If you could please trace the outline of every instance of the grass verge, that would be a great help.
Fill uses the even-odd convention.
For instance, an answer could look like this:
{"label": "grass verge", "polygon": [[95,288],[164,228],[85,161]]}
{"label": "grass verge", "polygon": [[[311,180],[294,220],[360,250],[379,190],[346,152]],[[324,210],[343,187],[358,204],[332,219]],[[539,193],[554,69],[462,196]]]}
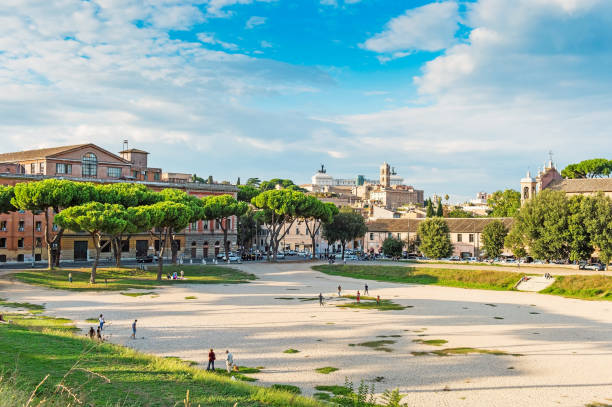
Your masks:
{"label": "grass verge", "polygon": [[339,370],[338,368],[327,366],[329,367],[324,367],[315,369],[316,372],[323,374],[328,374]]}
{"label": "grass verge", "polygon": [[288,354],[293,354],[298,353],[301,351],[292,348],[288,349],[282,352]]}
{"label": "grass verge", "polygon": [[[411,308],[411,306],[403,306],[393,302],[392,300],[381,299],[379,304],[374,297],[361,297],[359,303],[355,302],[335,305],[340,308],[363,309],[375,309],[381,311],[402,310],[407,308]],[[343,298],[356,299],[356,296],[350,295],[345,295],[341,297]]]}
{"label": "grass verge", "polygon": [[[246,283],[257,278],[253,275],[227,266],[201,265],[183,265],[179,266],[169,265],[164,267],[164,272],[170,273],[184,271],[185,280],[168,280],[156,281],[157,270],[153,267],[149,270],[141,270],[134,268],[117,268],[111,267],[98,269],[97,278],[97,283],[93,285],[89,283],[90,268],[67,268],[50,271],[44,270],[36,270],[16,272],[10,276],[25,283],[58,289],[81,291],[123,290],[132,289],[146,289],[177,284],[223,284]],[[68,282],[68,273],[72,273],[73,283]]]}
{"label": "grass verge", "polygon": [[365,265],[318,265],[311,267],[315,270],[328,274],[370,280],[392,282],[421,284],[446,286],[477,289],[504,290],[511,290],[520,277],[517,273],[500,271],[448,269],[436,269],[419,267]]}
{"label": "grass verge", "polygon": [[9,302],[4,299],[0,298],[0,307],[13,308],[18,308],[25,309],[31,313],[39,313],[43,311],[45,307],[42,305],[35,304],[24,302],[21,303],[17,302]]}
{"label": "grass verge", "polygon": [[[30,314],[9,314],[8,319],[13,323],[0,325],[0,365],[4,367],[1,373],[4,379],[0,383],[0,404],[11,406],[24,405],[35,388],[33,405],[37,405],[41,400],[46,399],[45,406],[56,407],[69,405],[112,406],[119,405],[127,407],[146,406],[156,407],[182,405],[188,391],[190,404],[216,407],[237,405],[248,407],[279,406],[297,406],[310,407],[321,406],[320,402],[299,396],[286,389],[257,387],[240,381],[233,380],[221,373],[211,373],[192,367],[191,363],[173,358],[166,358],[143,354],[132,349],[107,343],[94,342],[82,336],[76,336],[71,333],[74,327],[69,320]],[[239,373],[252,371],[241,367]]]}
{"label": "grass verge", "polygon": [[612,301],[612,277],[599,275],[569,275],[567,276],[555,276],[555,282],[544,290],[540,291],[540,293],[556,295],[574,298],[594,300],[605,300]]}

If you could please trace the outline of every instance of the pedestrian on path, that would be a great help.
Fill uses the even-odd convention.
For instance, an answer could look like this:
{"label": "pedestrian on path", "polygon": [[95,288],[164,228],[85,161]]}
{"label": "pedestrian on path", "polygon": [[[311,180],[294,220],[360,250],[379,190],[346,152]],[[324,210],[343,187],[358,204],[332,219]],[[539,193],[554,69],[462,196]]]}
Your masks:
{"label": "pedestrian on path", "polygon": [[96,331],[96,336],[97,340],[102,341],[103,341],[102,335],[101,334],[101,330],[99,326]]}
{"label": "pedestrian on path", "polygon": [[323,296],[321,292],[319,295],[319,300],[320,306],[323,306],[324,305],[323,300]]}
{"label": "pedestrian on path", "polygon": [[359,291],[358,289],[356,299],[357,303],[360,303],[360,298],[361,296]]}
{"label": "pedestrian on path", "polygon": [[377,301],[377,305],[380,305],[380,297],[378,294],[376,300]]}
{"label": "pedestrian on path", "polygon": [[364,295],[368,295],[369,294],[368,285],[366,282],[365,286]]}
{"label": "pedestrian on path", "polygon": [[341,289],[342,291],[341,285],[338,285],[338,297],[342,296],[341,295]]}
{"label": "pedestrian on path", "polygon": [[231,373],[234,362],[232,353],[229,352],[229,350],[226,350],[226,368],[228,373]]}
{"label": "pedestrian on path", "polygon": [[105,320],[102,313],[101,315],[100,313],[99,320],[99,329],[102,330],[103,330],[104,324],[105,324]]}
{"label": "pedestrian on path", "polygon": [[136,328],[137,320],[136,318],[132,324],[132,336],[131,334],[132,339],[136,339]]}
{"label": "pedestrian on path", "polygon": [[211,369],[214,373],[215,367],[214,369],[214,364],[216,357],[214,352],[212,348],[211,348],[208,355],[208,362],[207,369],[205,370],[210,371]]}

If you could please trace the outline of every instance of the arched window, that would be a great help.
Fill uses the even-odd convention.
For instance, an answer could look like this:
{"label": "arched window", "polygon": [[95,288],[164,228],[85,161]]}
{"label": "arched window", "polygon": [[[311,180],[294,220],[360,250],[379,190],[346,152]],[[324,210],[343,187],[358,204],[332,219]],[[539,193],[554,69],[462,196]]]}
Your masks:
{"label": "arched window", "polygon": [[523,192],[524,199],[528,199],[529,195],[529,189],[528,187],[524,187],[524,194]]}
{"label": "arched window", "polygon": [[97,177],[97,158],[95,154],[91,153],[88,153],[83,156],[82,161],[82,177]]}

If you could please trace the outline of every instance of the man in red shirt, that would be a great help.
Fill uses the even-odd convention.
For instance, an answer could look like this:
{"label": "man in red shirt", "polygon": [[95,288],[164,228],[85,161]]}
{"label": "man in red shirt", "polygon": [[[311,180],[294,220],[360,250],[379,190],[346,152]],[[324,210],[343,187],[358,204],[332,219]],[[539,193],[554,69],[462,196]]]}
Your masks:
{"label": "man in red shirt", "polygon": [[213,350],[214,349],[210,349],[208,356],[209,360],[208,362],[207,369],[206,370],[208,371],[212,369],[213,372],[215,370],[214,366],[214,362],[216,358],[215,354]]}

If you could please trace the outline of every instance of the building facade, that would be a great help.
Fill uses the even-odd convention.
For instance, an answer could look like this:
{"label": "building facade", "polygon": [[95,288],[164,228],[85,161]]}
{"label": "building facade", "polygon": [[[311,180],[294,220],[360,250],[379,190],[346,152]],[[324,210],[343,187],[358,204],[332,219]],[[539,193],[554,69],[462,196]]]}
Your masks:
{"label": "building facade", "polygon": [[[483,230],[486,225],[496,220],[500,220],[509,231],[514,220],[511,218],[444,218],[449,227],[450,235],[450,239],[453,246],[453,255],[464,257],[478,257],[482,255],[482,250],[483,244],[481,235]],[[416,241],[419,224],[426,219],[379,219],[367,223],[368,232],[364,238],[363,248],[367,251],[373,253],[382,252],[382,247],[384,240],[390,237],[396,238],[408,243]]]}
{"label": "building facade", "polygon": [[[112,183],[138,183],[156,191],[168,188],[176,188],[199,197],[224,194],[237,195],[237,187],[230,185],[162,181],[161,169],[148,167],[147,152],[135,149],[121,151],[119,156],[92,144],[77,145],[12,153],[0,154],[0,185],[7,185],[37,181],[50,178],[70,179],[77,182]],[[19,262],[46,261],[47,248],[44,242],[44,214],[33,214],[28,211],[19,211],[0,215],[0,262]],[[211,257],[224,252],[223,235],[220,221],[198,221],[176,235],[179,248],[179,256],[186,260],[198,260]],[[61,259],[69,261],[89,260],[93,257],[95,251],[89,235],[66,231],[61,240]],[[149,233],[140,233],[125,239],[122,249],[124,259],[134,259],[139,256],[155,254],[159,251],[159,242]],[[237,227],[235,218],[230,218],[229,223],[228,239],[231,250],[235,250],[237,241]],[[108,244],[102,251],[102,260],[112,259],[111,248]],[[59,229],[52,223],[52,234],[56,233]],[[170,256],[169,245],[165,255]]]}

